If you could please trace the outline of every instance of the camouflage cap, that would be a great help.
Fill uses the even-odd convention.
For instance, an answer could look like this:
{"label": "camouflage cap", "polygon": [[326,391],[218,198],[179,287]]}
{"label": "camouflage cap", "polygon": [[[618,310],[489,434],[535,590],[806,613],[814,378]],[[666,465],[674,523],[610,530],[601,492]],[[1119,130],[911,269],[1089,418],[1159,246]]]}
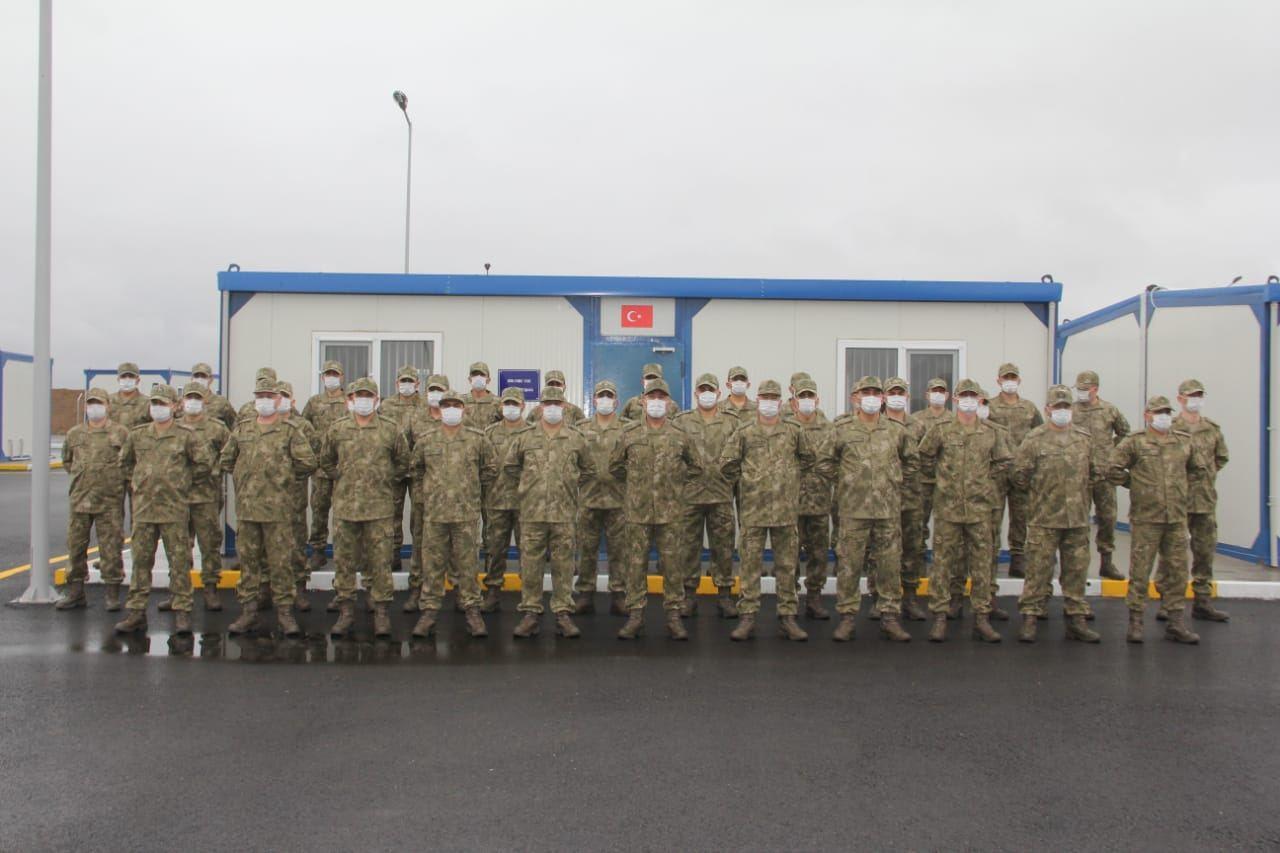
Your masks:
{"label": "camouflage cap", "polygon": [[132,362],[123,362],[118,365],[117,372],[117,376],[130,375],[138,376],[141,374],[137,364]]}
{"label": "camouflage cap", "polygon": [[283,396],[291,398],[294,396],[292,383],[285,381],[278,381],[276,388],[277,392]]}
{"label": "camouflage cap", "polygon": [[255,381],[265,378],[275,382],[278,378],[277,374],[274,368],[268,367],[260,367],[255,374]]}
{"label": "camouflage cap", "polygon": [[168,403],[176,402],[178,398],[176,391],[172,386],[164,383],[154,383],[151,388],[149,394],[149,399],[154,401],[159,400]]}
{"label": "camouflage cap", "polygon": [[998,370],[997,377],[1003,377],[1007,375],[1013,375],[1021,378],[1020,370],[1017,365],[1011,362],[1008,362],[1001,365]]}
{"label": "camouflage cap", "polygon": [[1099,375],[1093,371],[1086,370],[1079,373],[1076,378],[1075,387],[1081,389],[1099,385]]}
{"label": "camouflage cap", "polygon": [[1202,394],[1206,392],[1204,386],[1198,379],[1187,379],[1180,383],[1178,390],[1178,395],[1187,396],[1198,393]]}
{"label": "camouflage cap", "polygon": [[1172,411],[1173,407],[1168,398],[1162,395],[1156,395],[1148,398],[1145,409],[1146,412]]}
{"label": "camouflage cap", "polygon": [[780,397],[782,393],[782,388],[776,380],[768,379],[760,383],[757,389],[757,396],[771,395]]}
{"label": "camouflage cap", "polygon": [[197,363],[192,366],[190,373],[193,375],[204,375],[213,376],[213,369],[208,363]]}
{"label": "camouflage cap", "polygon": [[1070,405],[1074,403],[1074,396],[1071,389],[1067,385],[1061,384],[1052,385],[1048,390],[1046,405],[1049,407],[1064,404]]}
{"label": "camouflage cap", "polygon": [[110,393],[101,388],[96,387],[89,389],[85,396],[85,402],[96,401],[105,403],[109,403]]}
{"label": "camouflage cap", "polygon": [[514,386],[509,386],[502,391],[500,398],[501,402],[515,402],[523,405],[525,401],[524,393],[522,389]]}
{"label": "camouflage cap", "polygon": [[731,381],[738,378],[745,380],[750,380],[746,368],[739,366],[732,366],[727,373],[727,381]]}
{"label": "camouflage cap", "polygon": [[926,390],[932,390],[936,388],[940,388],[944,390],[948,390],[949,386],[947,381],[939,376],[929,380]]}
{"label": "camouflage cap", "polygon": [[884,390],[884,386],[879,377],[868,375],[862,377],[856,382],[853,391],[858,392],[865,390]]}
{"label": "camouflage cap", "polygon": [[798,371],[791,374],[788,386],[794,388],[798,381],[811,378],[810,374],[805,371]]}
{"label": "camouflage cap", "polygon": [[489,366],[484,362],[478,361],[470,364],[468,371],[468,377],[481,374],[488,378],[491,376]]}
{"label": "camouflage cap", "polygon": [[272,377],[264,376],[260,376],[255,380],[254,393],[278,393],[278,381]]}
{"label": "camouflage cap", "polygon": [[956,384],[955,393],[957,396],[967,393],[972,393],[981,396],[984,394],[983,390],[977,382],[971,379],[962,379]]}
{"label": "camouflage cap", "polygon": [[546,384],[555,381],[557,381],[563,384],[567,384],[563,371],[557,370],[551,370],[547,372],[544,382]]}
{"label": "camouflage cap", "polygon": [[695,389],[702,386],[709,386],[717,390],[720,388],[719,382],[716,376],[711,373],[704,373],[699,375],[695,383]]}
{"label": "camouflage cap", "polygon": [[981,388],[979,392],[979,397],[982,402],[989,402],[991,398],[990,394],[985,388]]}
{"label": "camouflage cap", "polygon": [[801,378],[796,381],[794,385],[796,396],[803,392],[817,395],[818,389],[816,382],[811,378]]}
{"label": "camouflage cap", "polygon": [[370,393],[377,397],[378,393],[378,386],[375,380],[370,377],[360,377],[348,385],[348,394],[354,394],[362,391]]}
{"label": "camouflage cap", "polygon": [[434,390],[444,391],[449,389],[450,385],[448,377],[442,374],[432,374],[427,381],[426,387],[427,391]]}
{"label": "camouflage cap", "polygon": [[336,372],[340,374],[344,373],[341,363],[335,360],[328,360],[323,363],[320,371],[321,373]]}
{"label": "camouflage cap", "polygon": [[203,399],[207,398],[209,391],[204,385],[194,382],[188,382],[182,388],[181,394],[183,397],[192,396],[198,396]]}
{"label": "camouflage cap", "polygon": [[643,366],[642,373],[642,377],[652,377],[663,378],[663,370],[661,365],[657,363],[648,363]]}
{"label": "camouflage cap", "polygon": [[402,365],[397,372],[397,381],[404,380],[418,382],[418,369],[412,365]]}
{"label": "camouflage cap", "polygon": [[611,392],[616,398],[617,394],[617,388],[615,383],[612,380],[604,379],[597,382],[594,387],[594,394],[598,395],[602,392],[606,391]]}
{"label": "camouflage cap", "polygon": [[890,390],[896,388],[900,388],[904,390],[909,390],[909,383],[904,379],[900,377],[891,377],[884,381],[884,390]]}
{"label": "camouflage cap", "polygon": [[444,391],[441,397],[441,403],[442,405],[447,402],[455,402],[465,406],[465,402],[460,393],[452,389],[449,389]]}
{"label": "camouflage cap", "polygon": [[662,378],[654,379],[647,382],[644,389],[644,395],[654,392],[660,392],[670,396],[670,390],[668,385]]}
{"label": "camouflage cap", "polygon": [[542,404],[551,403],[563,403],[565,400],[564,390],[556,386],[547,386],[542,389],[541,400]]}

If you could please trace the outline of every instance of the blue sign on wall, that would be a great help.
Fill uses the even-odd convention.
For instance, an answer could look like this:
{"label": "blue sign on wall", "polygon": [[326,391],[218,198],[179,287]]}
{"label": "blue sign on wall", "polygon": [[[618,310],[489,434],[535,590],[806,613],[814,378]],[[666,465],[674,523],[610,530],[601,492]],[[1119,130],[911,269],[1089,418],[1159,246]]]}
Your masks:
{"label": "blue sign on wall", "polygon": [[499,394],[509,387],[514,387],[522,390],[526,401],[535,401],[539,399],[540,386],[540,371],[536,369],[510,369],[506,370],[499,370]]}

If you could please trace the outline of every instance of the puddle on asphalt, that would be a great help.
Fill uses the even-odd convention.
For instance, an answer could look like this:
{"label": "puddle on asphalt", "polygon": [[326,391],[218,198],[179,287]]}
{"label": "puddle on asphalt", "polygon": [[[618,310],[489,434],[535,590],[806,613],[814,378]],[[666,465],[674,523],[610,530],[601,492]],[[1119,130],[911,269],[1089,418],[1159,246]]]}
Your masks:
{"label": "puddle on asphalt", "polygon": [[154,632],[146,634],[109,635],[98,644],[75,643],[70,646],[71,652],[183,658],[251,663],[334,664],[384,664],[405,661],[439,662],[458,657],[474,657],[475,650],[487,656],[486,650],[452,648],[448,640],[434,638],[406,641],[357,635],[350,638],[333,638],[325,634],[310,634],[296,639],[273,634],[235,635],[220,633],[204,633],[184,635]]}

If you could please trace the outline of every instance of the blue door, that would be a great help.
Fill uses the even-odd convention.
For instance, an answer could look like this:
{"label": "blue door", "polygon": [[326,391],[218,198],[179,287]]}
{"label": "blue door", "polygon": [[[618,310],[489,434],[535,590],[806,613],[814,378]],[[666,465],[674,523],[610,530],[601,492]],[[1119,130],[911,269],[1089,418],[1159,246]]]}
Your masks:
{"label": "blue door", "polygon": [[662,366],[664,379],[670,387],[672,396],[682,410],[690,404],[686,398],[687,374],[685,346],[676,338],[612,339],[607,338],[592,344],[591,361],[591,384],[606,378],[614,381],[618,388],[620,404],[641,392],[642,371],[645,364],[657,363]]}

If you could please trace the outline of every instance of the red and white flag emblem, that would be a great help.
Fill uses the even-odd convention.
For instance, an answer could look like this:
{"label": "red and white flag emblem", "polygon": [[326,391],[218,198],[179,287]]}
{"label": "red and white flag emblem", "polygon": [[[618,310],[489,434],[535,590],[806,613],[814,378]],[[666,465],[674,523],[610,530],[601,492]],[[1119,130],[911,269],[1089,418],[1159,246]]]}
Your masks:
{"label": "red and white flag emblem", "polygon": [[652,304],[639,304],[629,305],[624,303],[621,307],[621,327],[628,328],[654,328],[654,310]]}

